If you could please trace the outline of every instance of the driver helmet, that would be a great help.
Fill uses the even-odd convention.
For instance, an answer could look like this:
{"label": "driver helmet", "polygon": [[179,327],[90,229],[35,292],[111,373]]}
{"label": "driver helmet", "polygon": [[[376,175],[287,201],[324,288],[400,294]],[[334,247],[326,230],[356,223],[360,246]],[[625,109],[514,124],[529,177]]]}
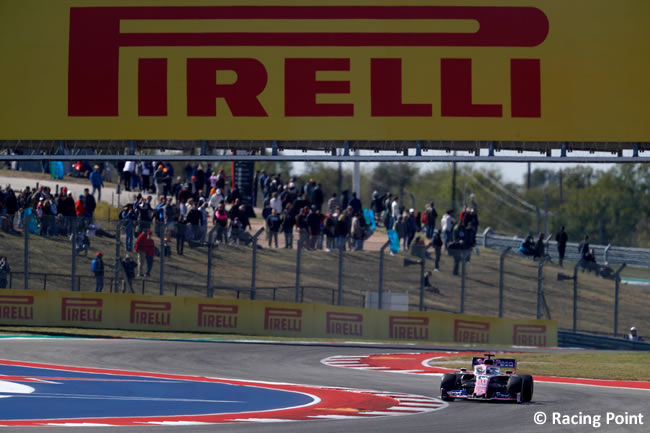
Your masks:
{"label": "driver helmet", "polygon": [[632,333],[636,333],[637,332],[637,328],[633,326],[633,327],[630,328],[630,332]]}

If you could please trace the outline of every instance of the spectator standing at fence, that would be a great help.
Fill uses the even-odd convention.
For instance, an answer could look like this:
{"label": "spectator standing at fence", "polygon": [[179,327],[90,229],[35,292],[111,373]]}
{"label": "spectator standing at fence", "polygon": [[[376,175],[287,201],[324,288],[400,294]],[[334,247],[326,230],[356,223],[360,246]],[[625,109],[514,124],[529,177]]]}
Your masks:
{"label": "spectator standing at fence", "polygon": [[124,182],[124,186],[126,191],[131,191],[132,181],[132,177],[135,176],[135,171],[136,165],[134,161],[126,161],[124,165],[123,171],[122,173]]}
{"label": "spectator standing at fence", "polygon": [[135,270],[137,266],[136,262],[132,259],[130,255],[127,254],[125,258],[121,262],[124,272],[126,278],[124,280],[126,284],[123,287],[122,293],[126,293],[126,285],[127,283],[131,293],[135,293],[133,287],[132,282],[135,277]]}
{"label": "spectator standing at fence", "polygon": [[589,242],[589,236],[585,234],[584,238],[578,247],[578,250],[581,255],[581,258],[586,261],[594,261],[596,260],[592,260],[591,252]]}
{"label": "spectator standing at fence", "polygon": [[80,195],[79,198],[75,204],[75,208],[76,216],[79,217],[84,217],[85,215],[85,204],[84,195]]}
{"label": "spectator standing at fence", "polygon": [[407,240],[406,249],[409,248],[417,232],[417,225],[415,213],[414,209],[410,209],[407,217],[406,218]]}
{"label": "spectator standing at fence", "polygon": [[539,258],[543,260],[545,256],[544,234],[545,233],[540,233],[537,241],[535,244],[533,258]]}
{"label": "spectator standing at fence", "polygon": [[533,256],[535,253],[535,246],[532,235],[529,235],[521,242],[519,250],[523,255],[528,256]]}
{"label": "spectator standing at fence", "polygon": [[85,217],[88,218],[90,222],[92,222],[95,210],[97,205],[94,197],[90,193],[89,188],[84,188],[84,201]]}
{"label": "spectator standing at fence", "polygon": [[318,245],[322,246],[321,235],[322,237],[321,222],[322,220],[320,210],[316,205],[311,205],[311,212],[307,216],[307,222],[309,234],[309,248],[313,250],[313,249],[317,249]]}
{"label": "spectator standing at fence", "polygon": [[357,196],[356,192],[352,192],[352,198],[348,204],[348,206],[352,207],[354,214],[360,213],[362,210],[362,204],[360,200]]}
{"label": "spectator standing at fence", "polygon": [[349,233],[349,226],[347,218],[347,210],[338,215],[335,228],[336,244],[336,248],[340,250],[345,250],[346,239]]}
{"label": "spectator standing at fence", "polygon": [[7,257],[6,256],[2,256],[1,258],[0,256],[0,289],[2,289],[7,288],[9,275],[11,271],[11,269],[8,263]]}
{"label": "spectator standing at fence", "polygon": [[95,165],[93,171],[90,173],[89,180],[92,186],[92,195],[94,196],[97,191],[97,201],[101,201],[101,190],[104,186],[104,185],[99,165]]}
{"label": "spectator standing at fence", "polygon": [[10,185],[7,185],[5,192],[5,201],[4,205],[8,220],[9,227],[8,228],[9,232],[14,232],[14,226],[15,216],[18,211],[18,201],[16,196]]}
{"label": "spectator standing at fence", "polygon": [[[200,240],[200,228],[202,220],[202,215],[198,208],[195,204],[193,198],[188,202],[189,208],[187,215],[187,222],[190,224],[192,236],[191,242]],[[194,246],[190,242],[190,247]]]}
{"label": "spectator standing at fence", "polygon": [[335,237],[336,217],[339,215],[328,213],[324,220],[324,234],[326,238],[326,251],[330,251],[335,249]]}
{"label": "spectator standing at fence", "polygon": [[137,221],[137,217],[133,209],[133,204],[129,203],[125,205],[119,215],[119,219],[122,223],[125,231],[125,247],[127,252],[133,251],[133,245],[134,227]]}
{"label": "spectator standing at fence", "polygon": [[149,277],[152,268],[155,251],[155,247],[153,239],[151,239],[151,231],[146,231],[141,233],[136,241],[135,250],[138,255],[138,268],[139,276],[144,276],[143,269],[146,264],[146,276]]}
{"label": "spectator standing at fence", "polygon": [[426,220],[426,237],[431,240],[433,237],[437,219],[438,215],[437,211],[435,209],[435,203],[431,202],[427,208],[425,212]]}
{"label": "spectator standing at fence", "polygon": [[96,284],[96,292],[102,292],[104,284],[104,269],[103,254],[100,250],[96,255],[96,258],[92,260],[91,265],[91,270],[95,276]]}
{"label": "spectator standing at fence", "polygon": [[148,195],[146,200],[140,199],[137,206],[136,210],[138,219],[138,228],[135,233],[138,235],[143,232],[150,230],[153,217],[154,210],[151,204],[152,196]]}
{"label": "spectator standing at fence", "polygon": [[556,235],[556,239],[559,257],[559,262],[560,266],[563,266],[563,262],[565,254],[567,242],[568,242],[568,236],[565,230],[565,226],[561,226],[560,231]]}
{"label": "spectator standing at fence", "polygon": [[353,247],[355,251],[363,251],[363,243],[365,232],[364,228],[365,224],[362,217],[361,212],[354,212],[351,222],[350,235],[353,240]]}
{"label": "spectator standing at fence", "polygon": [[633,326],[633,327],[630,328],[630,332],[627,337],[627,340],[632,341],[643,342],[644,340],[643,338],[638,335],[638,333],[637,328]]}

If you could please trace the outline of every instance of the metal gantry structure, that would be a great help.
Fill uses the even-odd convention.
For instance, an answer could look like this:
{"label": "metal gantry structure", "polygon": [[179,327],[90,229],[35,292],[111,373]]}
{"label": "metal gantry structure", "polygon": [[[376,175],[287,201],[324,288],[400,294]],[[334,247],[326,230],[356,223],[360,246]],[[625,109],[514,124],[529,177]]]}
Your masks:
{"label": "metal gantry structure", "polygon": [[434,141],[430,140],[414,141],[306,140],[300,141],[264,140],[257,141],[243,140],[21,140],[0,140],[0,161],[74,161],[82,159],[97,161],[141,160],[224,161],[302,161],[325,162],[452,162],[471,163],[486,162],[519,163],[523,162],[544,163],[650,163],[650,142],[524,142],[502,141]]}

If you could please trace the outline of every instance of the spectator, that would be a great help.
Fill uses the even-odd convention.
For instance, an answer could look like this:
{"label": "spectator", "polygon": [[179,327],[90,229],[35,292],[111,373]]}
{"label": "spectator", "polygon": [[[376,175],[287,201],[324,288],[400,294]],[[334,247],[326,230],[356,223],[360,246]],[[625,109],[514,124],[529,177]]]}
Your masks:
{"label": "spectator", "polygon": [[393,226],[397,221],[401,214],[401,211],[399,201],[399,197],[395,196],[391,204],[391,219],[389,220],[389,224],[388,229],[392,229]]}
{"label": "spectator", "polygon": [[559,262],[560,266],[563,266],[563,262],[565,254],[567,242],[568,242],[568,236],[565,230],[565,226],[562,226],[560,230],[556,235],[556,239],[559,257]]}
{"label": "spectator", "polygon": [[220,243],[222,242],[226,242],[227,237],[228,219],[228,214],[225,208],[225,202],[221,201],[215,213],[216,240]]}
{"label": "spectator", "polygon": [[[362,217],[360,212],[354,212],[351,222],[350,234],[353,240],[354,248],[355,251],[362,251],[363,249],[364,232],[365,232],[364,228],[365,224]],[[354,192],[353,195],[354,198]]]}
{"label": "spectator", "polygon": [[176,250],[178,255],[183,255],[184,250],[184,246],[186,235],[187,223],[186,216],[179,213],[176,217],[175,225],[176,225],[175,229],[176,235]]}
{"label": "spectator", "polygon": [[139,276],[144,276],[143,269],[146,262],[146,276],[149,277],[152,269],[155,252],[155,246],[153,241],[151,238],[151,231],[141,232],[136,241],[135,250],[138,255],[138,268]]}
{"label": "spectator", "polygon": [[438,215],[435,209],[435,205],[432,201],[425,211],[426,225],[426,237],[431,240],[433,237],[437,219]]}
{"label": "spectator", "polygon": [[92,222],[94,214],[96,207],[96,201],[93,195],[91,195],[89,189],[85,187],[84,192],[84,203],[85,217],[89,219],[90,222]]}
{"label": "spectator", "polygon": [[1,258],[0,256],[0,289],[3,289],[7,287],[8,283],[8,278],[11,271],[11,269],[8,263],[7,257],[6,256],[2,256]]}
{"label": "spectator", "polygon": [[317,246],[320,242],[321,234],[322,236],[321,227],[321,216],[320,211],[316,205],[311,205],[311,212],[307,215],[306,220],[308,228],[309,234],[309,248],[313,250],[317,248]]}
{"label": "spectator", "polygon": [[283,208],[282,202],[277,192],[274,192],[270,201],[270,207],[275,210],[278,215],[282,212]]}
{"label": "spectator", "polygon": [[345,242],[349,232],[349,227],[347,219],[347,211],[345,211],[338,215],[335,230],[336,244],[336,248],[340,250],[345,250]]}
{"label": "spectator", "polygon": [[454,240],[448,244],[448,253],[454,257],[454,264],[453,275],[459,275],[459,264],[464,261],[469,261],[473,245],[473,241],[469,233],[472,229],[471,224],[469,224],[467,228],[463,223],[459,222],[454,228],[453,235],[454,233]]}
{"label": "spectator", "polygon": [[308,223],[307,218],[309,210],[306,206],[299,214],[296,218],[296,225],[299,235],[299,240],[304,248],[309,248],[309,227]]}
{"label": "spectator", "polygon": [[79,217],[83,217],[85,216],[84,195],[80,195],[78,200],[75,204],[75,208],[76,216]]}
{"label": "spectator", "polygon": [[448,210],[443,216],[441,220],[441,229],[443,233],[444,244],[445,248],[448,248],[448,244],[453,241],[452,232],[456,222],[453,216],[453,210]]}
{"label": "spectator", "polygon": [[128,253],[125,258],[121,261],[124,272],[126,278],[124,280],[126,284],[123,287],[122,293],[126,293],[126,285],[127,283],[131,293],[135,293],[133,287],[132,282],[135,277],[135,269],[137,266],[136,262],[135,262]]}
{"label": "spectator", "polygon": [[104,284],[104,269],[103,254],[100,250],[96,255],[96,258],[92,260],[91,265],[91,270],[95,276],[96,284],[96,292],[102,292]]}
{"label": "spectator", "polygon": [[104,185],[99,165],[95,165],[93,170],[90,174],[89,179],[93,189],[92,193],[93,197],[96,191],[97,193],[97,201],[101,201],[101,190]]}
{"label": "spectator", "polygon": [[293,230],[296,223],[295,217],[290,213],[291,204],[284,210],[282,217],[281,225],[281,229],[284,234],[285,242],[285,249],[291,249],[293,245]]}
{"label": "spectator", "polygon": [[136,236],[143,232],[149,231],[152,223],[154,210],[151,204],[152,196],[148,195],[146,200],[143,200],[140,196],[136,209],[137,217],[137,221]]}
{"label": "spectator", "polygon": [[362,205],[361,201],[357,197],[356,191],[352,193],[352,198],[348,204],[348,206],[352,207],[354,214],[359,214],[362,210]]}
{"label": "spectator", "polygon": [[395,229],[397,233],[398,237],[398,238],[402,243],[402,247],[403,249],[407,249],[407,225],[405,221],[405,217],[401,216],[398,216],[397,221],[395,225]]}
{"label": "spectator", "polygon": [[[189,210],[187,214],[187,221],[191,228],[192,236],[189,242],[198,241],[200,238],[200,229],[202,221],[202,215],[192,199],[188,202],[189,206]],[[190,247],[194,244],[190,243]]]}
{"label": "spectator", "polygon": [[337,194],[335,193],[334,192],[328,201],[327,208],[328,206],[328,212],[334,214],[334,213],[338,213],[338,211],[340,208],[340,204],[337,198]]}
{"label": "spectator", "polygon": [[632,341],[643,342],[644,340],[643,338],[638,335],[636,327],[631,327],[630,330],[630,332],[627,337],[627,340]]}
{"label": "spectator", "polygon": [[589,255],[590,255],[589,236],[585,235],[583,240],[582,241],[578,246],[578,250],[581,255],[582,260],[590,261],[591,260],[587,260]]}
{"label": "spectator", "polygon": [[545,233],[540,233],[540,234],[536,243],[535,244],[533,258],[539,258],[543,260],[545,256],[544,234]]}
{"label": "spectator", "polygon": [[322,211],[322,206],[324,202],[324,194],[322,188],[322,186],[319,182],[314,189],[313,194],[313,198],[312,202],[318,209],[320,214]]}
{"label": "spectator", "polygon": [[239,219],[239,217],[236,217],[231,220],[229,228],[230,234],[230,239],[232,244],[234,245],[238,245],[239,243],[240,235],[242,231],[242,224]]}
{"label": "spectator", "polygon": [[417,225],[416,220],[415,213],[414,209],[410,209],[408,215],[406,219],[407,241],[406,248],[407,250],[409,248],[417,232]]}
{"label": "spectator", "polygon": [[336,217],[339,215],[328,213],[324,221],[324,232],[326,239],[326,251],[330,251],[335,249],[335,237]]}
{"label": "spectator", "polygon": [[132,251],[133,247],[133,243],[134,227],[137,221],[137,217],[133,209],[133,204],[129,203],[125,205],[119,215],[119,219],[122,223],[124,227],[125,233],[125,243],[126,251],[128,252]]}
{"label": "spectator", "polygon": [[269,235],[268,240],[269,249],[272,245],[272,241],[276,242],[275,243],[275,247],[278,248],[278,233],[280,229],[281,225],[281,219],[276,209],[272,209],[271,215],[269,215],[266,221],[268,228]]}
{"label": "spectator", "polygon": [[535,252],[535,246],[532,235],[528,235],[521,243],[520,245],[520,249],[519,249],[522,254],[526,256],[534,256]]}
{"label": "spectator", "polygon": [[124,185],[126,191],[131,191],[132,182],[133,182],[132,178],[133,178],[135,174],[135,170],[136,166],[134,161],[126,161],[123,169],[122,174]]}

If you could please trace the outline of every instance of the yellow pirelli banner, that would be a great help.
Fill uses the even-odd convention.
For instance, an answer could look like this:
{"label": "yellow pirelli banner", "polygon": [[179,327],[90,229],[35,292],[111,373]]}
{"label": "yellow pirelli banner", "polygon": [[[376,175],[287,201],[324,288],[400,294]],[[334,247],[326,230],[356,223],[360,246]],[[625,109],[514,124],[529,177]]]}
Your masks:
{"label": "yellow pirelli banner", "polygon": [[0,107],[0,139],[99,139],[344,140],[469,140],[650,142],[650,0],[245,0],[1,0],[0,5],[0,35],[2,103]]}
{"label": "yellow pirelli banner", "polygon": [[384,340],[532,346],[557,346],[557,322],[541,320],[507,319],[445,313],[416,313],[307,304],[241,300],[106,294],[53,291],[5,290],[0,293],[0,325],[15,325],[193,332],[310,338],[329,338],[357,340]]}

